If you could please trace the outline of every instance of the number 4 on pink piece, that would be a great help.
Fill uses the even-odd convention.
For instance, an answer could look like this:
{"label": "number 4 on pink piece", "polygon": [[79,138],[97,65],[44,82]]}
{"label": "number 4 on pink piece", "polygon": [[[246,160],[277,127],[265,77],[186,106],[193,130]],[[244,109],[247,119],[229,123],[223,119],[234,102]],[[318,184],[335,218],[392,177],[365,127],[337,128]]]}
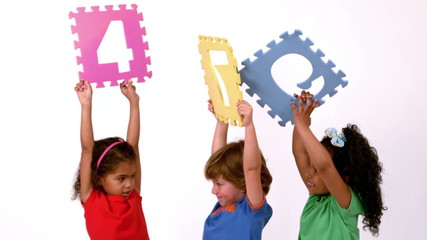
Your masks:
{"label": "number 4 on pink piece", "polygon": [[86,7],[81,7],[77,8],[77,12],[69,12],[69,18],[75,20],[75,25],[71,26],[72,34],[78,34],[78,41],[74,41],[75,49],[80,49],[81,56],[77,56],[77,64],[83,66],[83,71],[79,71],[79,80],[84,79],[92,83],[97,83],[96,88],[105,87],[104,82],[110,82],[110,86],[117,86],[119,80],[127,80],[133,78],[137,78],[137,82],[144,82],[146,78],[152,78],[152,72],[148,70],[147,65],[151,65],[151,58],[146,56],[146,50],[148,50],[148,42],[144,42],[143,38],[146,34],[145,27],[141,27],[139,23],[143,21],[142,13],[137,13],[137,4],[132,4],[131,9],[127,9],[125,5],[118,5],[119,10],[114,10],[112,5],[105,6],[105,11],[101,11],[99,6],[90,7],[92,11],[85,11]]}

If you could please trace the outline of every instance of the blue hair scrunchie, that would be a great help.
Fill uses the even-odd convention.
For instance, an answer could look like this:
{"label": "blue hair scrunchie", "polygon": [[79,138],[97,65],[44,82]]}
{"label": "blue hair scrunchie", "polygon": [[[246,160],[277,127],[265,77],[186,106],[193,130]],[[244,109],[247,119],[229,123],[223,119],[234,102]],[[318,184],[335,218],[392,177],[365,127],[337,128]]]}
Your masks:
{"label": "blue hair scrunchie", "polygon": [[344,134],[342,133],[338,134],[337,130],[334,128],[327,128],[325,131],[326,136],[330,138],[331,138],[331,143],[333,146],[340,147],[340,148],[343,147],[346,140]]}

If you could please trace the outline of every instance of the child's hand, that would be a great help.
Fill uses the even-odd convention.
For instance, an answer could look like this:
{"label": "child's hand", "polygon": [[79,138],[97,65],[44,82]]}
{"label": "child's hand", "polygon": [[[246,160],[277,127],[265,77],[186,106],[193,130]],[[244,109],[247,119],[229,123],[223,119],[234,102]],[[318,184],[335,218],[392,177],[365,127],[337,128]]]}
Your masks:
{"label": "child's hand", "polygon": [[213,114],[215,114],[214,108],[212,102],[213,101],[209,99],[208,102],[208,110]]}
{"label": "child's hand", "polygon": [[251,105],[247,102],[243,100],[237,103],[237,106],[238,114],[243,117],[243,123],[245,127],[246,127],[253,124],[252,116],[253,114],[253,110]]}
{"label": "child's hand", "polygon": [[78,96],[79,100],[82,106],[83,105],[90,104],[92,100],[92,90],[91,86],[89,82],[84,80],[81,80],[76,84],[75,88],[74,88]]}
{"label": "child's hand", "polygon": [[136,92],[136,88],[133,84],[132,80],[129,80],[126,86],[125,82],[124,80],[121,84],[120,82],[120,89],[123,94],[131,103],[134,102],[139,102],[139,96]]}
{"label": "child's hand", "polygon": [[296,94],[293,95],[298,98],[298,102],[299,108],[297,108],[291,101],[291,107],[293,112],[295,124],[303,124],[307,126],[310,126],[311,122],[311,118],[310,116],[314,109],[318,106],[317,103],[318,100],[316,99],[312,102],[313,95],[308,92],[302,91],[300,97]]}
{"label": "child's hand", "polygon": [[211,99],[209,99],[208,102],[208,109],[213,115],[217,120],[219,122],[223,122],[221,121],[220,120],[216,118],[215,110]]}

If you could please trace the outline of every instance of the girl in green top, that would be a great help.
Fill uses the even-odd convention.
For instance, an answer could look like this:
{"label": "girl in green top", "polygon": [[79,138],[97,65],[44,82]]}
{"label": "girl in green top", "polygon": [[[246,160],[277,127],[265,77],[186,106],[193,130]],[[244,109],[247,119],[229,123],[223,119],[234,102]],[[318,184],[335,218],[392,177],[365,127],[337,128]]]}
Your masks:
{"label": "girl in green top", "polygon": [[291,102],[294,117],[293,152],[297,167],[303,180],[309,191],[310,195],[301,217],[299,239],[359,239],[359,231],[357,227],[358,215],[363,215],[364,228],[369,228],[373,235],[378,236],[382,213],[386,208],[383,204],[380,185],[382,181],[382,165],[379,161],[376,149],[370,146],[368,141],[361,133],[356,125],[349,125],[342,129],[342,133],[338,134],[337,130],[330,128],[325,131],[326,136],[319,142],[310,129],[311,120],[310,115],[317,106],[317,99],[313,101],[313,95],[308,92],[302,91],[301,95],[294,95],[298,100],[298,107]]}

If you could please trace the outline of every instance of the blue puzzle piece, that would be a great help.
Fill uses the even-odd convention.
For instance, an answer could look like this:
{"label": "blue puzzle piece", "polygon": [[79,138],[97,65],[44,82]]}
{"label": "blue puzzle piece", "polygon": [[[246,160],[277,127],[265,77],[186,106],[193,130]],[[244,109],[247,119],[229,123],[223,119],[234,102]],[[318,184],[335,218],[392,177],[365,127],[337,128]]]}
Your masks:
{"label": "blue puzzle piece", "polygon": [[332,69],[336,65],[331,61],[325,62],[321,59],[324,55],[322,51],[318,50],[315,52],[310,48],[313,44],[309,38],[303,40],[299,37],[303,33],[299,30],[295,30],[293,34],[284,33],[280,35],[281,41],[277,43],[274,40],[267,44],[270,49],[264,53],[261,49],[254,54],[257,58],[253,61],[248,58],[241,63],[245,66],[239,71],[242,81],[248,85],[247,93],[251,96],[257,94],[260,99],[256,102],[262,107],[267,105],[272,109],[267,113],[274,119],[277,115],[282,119],[278,124],[284,126],[289,120],[293,125],[293,116],[290,102],[293,101],[297,106],[298,102],[297,99],[279,87],[271,75],[271,68],[276,61],[283,56],[289,54],[297,54],[303,56],[311,63],[313,71],[308,79],[296,85],[303,89],[309,89],[314,81],[320,77],[324,77],[324,86],[314,97],[318,102],[319,106],[324,103],[323,97],[327,95],[332,96],[337,92],[335,88],[341,85],[344,87],[348,84],[348,81],[341,79],[346,76],[340,69],[336,74]]}

